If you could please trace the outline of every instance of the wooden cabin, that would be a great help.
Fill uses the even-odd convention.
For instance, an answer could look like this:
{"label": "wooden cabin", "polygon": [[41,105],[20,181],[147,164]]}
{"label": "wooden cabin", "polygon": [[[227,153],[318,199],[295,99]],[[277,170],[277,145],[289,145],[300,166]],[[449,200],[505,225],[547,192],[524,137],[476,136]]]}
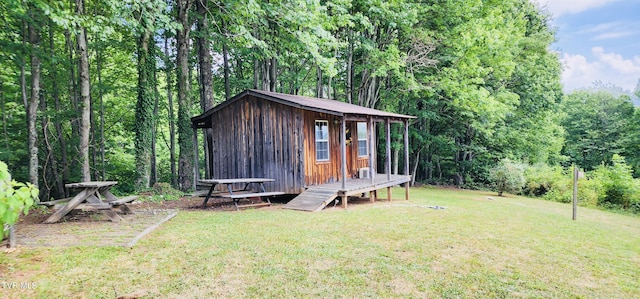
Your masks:
{"label": "wooden cabin", "polygon": [[[275,182],[265,185],[269,191],[280,191],[290,194],[300,194],[311,187],[338,182],[344,191],[350,179],[366,179],[373,184],[376,176],[391,182],[390,167],[390,138],[386,138],[387,158],[383,175],[377,174],[375,161],[376,135],[374,130],[376,123],[385,123],[386,136],[390,137],[390,123],[404,123],[405,157],[408,157],[408,130],[409,120],[415,117],[372,109],[337,101],[256,90],[246,90],[191,120],[193,129],[208,129],[211,147],[207,150],[208,172],[205,176],[218,179],[262,177],[275,179]],[[392,182],[399,184],[409,182],[411,177],[404,175]],[[404,173],[408,174],[408,159],[404,158]]]}

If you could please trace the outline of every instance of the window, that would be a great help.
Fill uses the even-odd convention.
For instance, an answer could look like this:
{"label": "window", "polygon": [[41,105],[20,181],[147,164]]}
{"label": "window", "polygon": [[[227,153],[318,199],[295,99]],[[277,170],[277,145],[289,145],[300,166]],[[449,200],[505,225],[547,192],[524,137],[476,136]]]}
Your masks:
{"label": "window", "polygon": [[363,157],[361,156],[366,156],[368,155],[367,144],[367,123],[363,122],[358,122],[357,125],[358,148],[358,156]]}
{"label": "window", "polygon": [[315,132],[316,154],[316,161],[329,161],[329,138],[328,121],[324,120],[315,120]]}

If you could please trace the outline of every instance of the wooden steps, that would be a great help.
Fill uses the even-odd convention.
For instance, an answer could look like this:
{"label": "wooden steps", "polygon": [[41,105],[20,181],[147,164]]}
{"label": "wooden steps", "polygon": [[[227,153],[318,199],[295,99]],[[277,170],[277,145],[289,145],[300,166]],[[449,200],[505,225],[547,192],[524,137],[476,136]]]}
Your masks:
{"label": "wooden steps", "polygon": [[299,195],[287,203],[283,208],[296,210],[307,211],[313,212],[321,210],[334,199],[338,196],[338,191],[334,189],[316,188],[310,188]]}

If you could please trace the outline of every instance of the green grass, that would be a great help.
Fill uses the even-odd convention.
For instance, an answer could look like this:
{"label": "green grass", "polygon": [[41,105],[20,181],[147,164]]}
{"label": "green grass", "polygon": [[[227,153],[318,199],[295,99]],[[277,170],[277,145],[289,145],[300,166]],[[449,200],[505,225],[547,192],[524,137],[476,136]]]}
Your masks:
{"label": "green grass", "polygon": [[[402,190],[397,188],[394,201],[350,206],[348,210],[330,208],[318,213],[311,213],[274,209],[250,210],[238,212],[181,211],[178,216],[147,236],[132,249],[109,247],[93,248],[89,247],[32,249],[24,248],[15,253],[0,255],[1,278],[5,281],[28,281],[38,283],[35,290],[1,290],[10,297],[76,297],[99,298],[135,293],[150,297],[195,298],[317,297],[326,298],[398,297],[409,298],[439,297],[446,298],[471,297],[546,297],[625,298],[640,297],[640,218],[585,208],[579,209],[577,221],[571,221],[571,205],[519,197],[497,197],[493,193],[419,188],[412,190],[411,201],[404,201]],[[432,210],[427,205],[446,206],[445,210]]]}

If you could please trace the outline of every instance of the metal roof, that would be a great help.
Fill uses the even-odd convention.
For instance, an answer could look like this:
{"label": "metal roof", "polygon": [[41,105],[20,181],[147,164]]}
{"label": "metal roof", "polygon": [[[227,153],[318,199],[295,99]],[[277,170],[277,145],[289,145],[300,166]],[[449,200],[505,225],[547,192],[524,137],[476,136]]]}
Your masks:
{"label": "metal roof", "polygon": [[207,118],[217,111],[248,95],[302,109],[325,113],[340,116],[364,117],[371,116],[378,118],[388,119],[397,121],[403,120],[413,119],[417,117],[389,112],[360,106],[334,100],[316,98],[265,91],[262,90],[248,89],[228,100],[207,111],[200,115],[191,118],[193,127],[199,128],[206,127]]}

